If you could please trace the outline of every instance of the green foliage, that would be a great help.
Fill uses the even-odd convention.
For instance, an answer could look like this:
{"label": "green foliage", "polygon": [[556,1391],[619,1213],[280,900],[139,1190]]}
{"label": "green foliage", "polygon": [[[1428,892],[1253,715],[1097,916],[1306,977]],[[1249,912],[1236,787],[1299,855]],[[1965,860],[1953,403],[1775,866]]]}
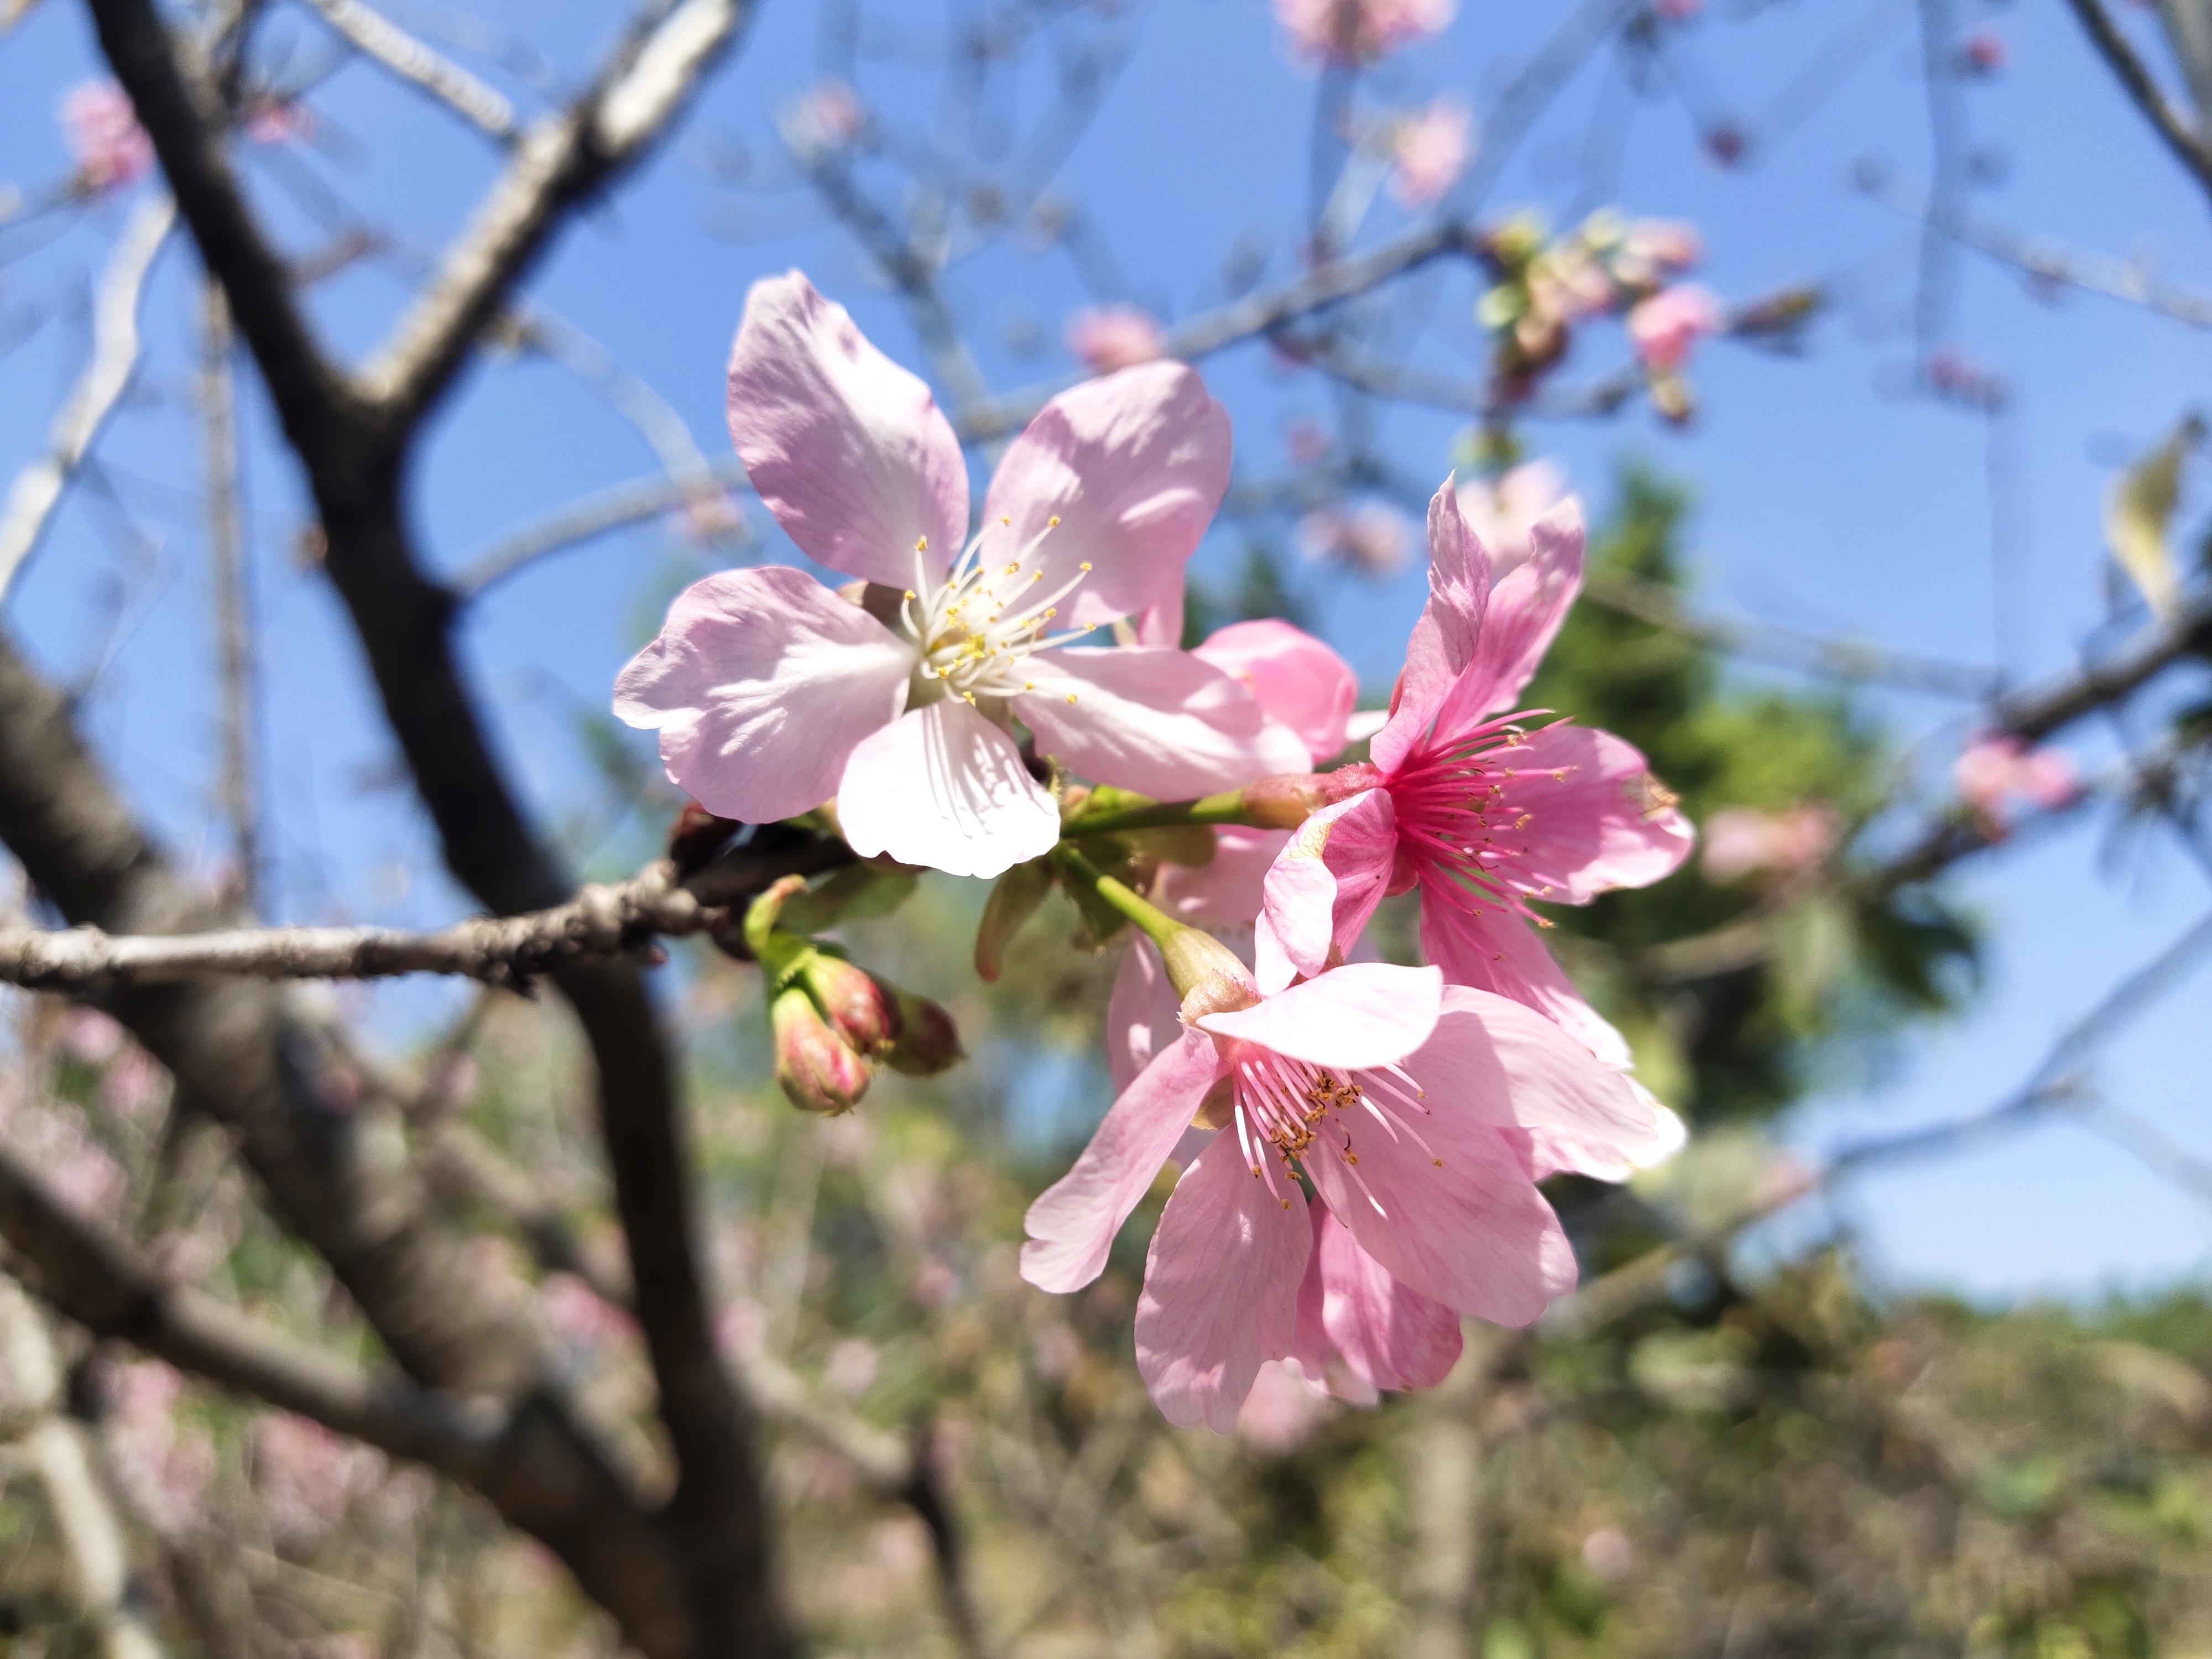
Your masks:
{"label": "green foliage", "polygon": [[[1556,908],[1558,952],[1636,1048],[1643,1073],[1666,1098],[1707,1120],[1767,1116],[1803,1092],[1824,1054],[1845,1054],[1893,1030],[1899,1014],[1945,1009],[1968,978],[1975,944],[1964,921],[1922,894],[1868,900],[1819,880],[1712,883],[1692,862],[1652,889],[1611,893],[1584,909]],[[1879,807],[1889,756],[1881,733],[1841,695],[1740,683],[1715,647],[1586,596],[1572,611],[1523,701],[1614,732],[1636,744],[1699,825],[1728,805],[1779,813],[1808,804],[1832,811],[1847,837]],[[1624,474],[1613,515],[1590,538],[1589,586],[1679,605],[1686,585],[1680,545],[1689,501],[1682,489],[1633,469]],[[1764,915],[1778,946],[1765,963],[1692,977],[1662,965],[1655,947],[1704,936],[1753,915]]]}

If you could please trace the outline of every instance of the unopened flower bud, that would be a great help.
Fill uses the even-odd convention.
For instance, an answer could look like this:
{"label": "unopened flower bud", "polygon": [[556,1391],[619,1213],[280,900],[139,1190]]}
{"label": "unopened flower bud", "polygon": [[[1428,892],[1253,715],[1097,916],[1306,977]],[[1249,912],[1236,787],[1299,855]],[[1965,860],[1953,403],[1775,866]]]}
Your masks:
{"label": "unopened flower bud", "polygon": [[794,984],[779,994],[771,1006],[770,1017],[775,1045],[775,1070],[777,1081],[793,1104],[805,1110],[834,1115],[849,1110],[865,1094],[872,1076],[866,1063],[823,1019],[805,987]]}
{"label": "unopened flower bud", "polygon": [[1385,783],[1382,771],[1369,763],[1358,763],[1325,773],[1276,775],[1257,779],[1241,792],[1246,823],[1258,828],[1296,829],[1315,811]]}
{"label": "unopened flower bud", "polygon": [[902,1010],[877,980],[854,964],[828,952],[826,948],[810,953],[799,965],[796,978],[811,995],[822,1015],[846,1044],[865,1056],[878,1056],[900,1037]]}
{"label": "unopened flower bud", "polygon": [[1200,929],[1180,926],[1158,945],[1171,985],[1181,1000],[1183,1018],[1193,1021],[1205,1014],[1253,1006],[1259,1000],[1250,972],[1230,948]]}
{"label": "unopened flower bud", "polygon": [[896,1003],[900,1024],[899,1036],[884,1059],[891,1068],[906,1075],[929,1076],[945,1071],[964,1057],[957,1028],[949,1012],[935,1001],[886,985]]}

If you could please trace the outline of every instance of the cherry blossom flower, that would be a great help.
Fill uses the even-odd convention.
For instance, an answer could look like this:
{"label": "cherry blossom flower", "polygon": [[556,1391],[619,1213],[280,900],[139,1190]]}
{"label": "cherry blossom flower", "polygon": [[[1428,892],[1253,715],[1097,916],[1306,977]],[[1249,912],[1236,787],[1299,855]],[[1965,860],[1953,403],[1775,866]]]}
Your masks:
{"label": "cherry blossom flower", "polygon": [[1957,51],[1958,68],[1962,74],[1972,76],[1990,76],[2002,72],[2008,64],[2010,58],[2009,47],[2005,37],[1995,28],[1983,28],[1972,32],[1960,41]]}
{"label": "cherry blossom flower", "polygon": [[316,131],[313,112],[297,100],[261,103],[248,112],[242,125],[245,135],[252,143],[265,145],[305,139]]}
{"label": "cherry blossom flower", "polygon": [[98,194],[127,186],[148,174],[155,159],[150,139],[138,123],[130,96],[112,80],[80,83],[63,97],[60,119],[69,147],[77,165],[80,185],[88,193]]}
{"label": "cherry blossom flower", "polygon": [[1463,173],[1473,155],[1471,111],[1461,101],[1447,97],[1436,100],[1420,114],[1399,123],[1393,137],[1391,153],[1394,167],[1389,186],[1398,200],[1408,207],[1421,208],[1439,200]]}
{"label": "cherry blossom flower", "polygon": [[[1135,1322],[1139,1370],[1170,1421],[1231,1431],[1262,1362],[1296,1358],[1310,1377],[1339,1363],[1375,1389],[1432,1386],[1457,1358],[1460,1314],[1523,1326],[1575,1284],[1577,1266],[1559,1222],[1536,1187],[1532,1129],[1611,1146],[1649,1138],[1651,1114],[1632,1085],[1541,1015],[1491,993],[1445,984],[1441,969],[1354,963],[1268,994],[1214,969],[1184,998],[1182,1030],[1121,1094],[1074,1167],[1030,1207],[1020,1270],[1047,1291],[1073,1292],[1098,1277],[1115,1236],[1196,1121],[1218,1130],[1183,1169],[1153,1236]],[[1326,1217],[1314,1218],[1301,1177]]]}
{"label": "cherry blossom flower", "polygon": [[342,1437],[319,1424],[289,1413],[264,1414],[255,1424],[253,1437],[253,1480],[266,1504],[272,1527],[281,1539],[303,1542],[316,1539],[342,1521],[355,1504],[382,1484],[388,1468],[384,1455],[376,1449]]}
{"label": "cherry blossom flower", "polygon": [[1499,580],[1529,558],[1533,526],[1566,497],[1565,475],[1551,462],[1540,459],[1516,466],[1494,481],[1475,477],[1458,486],[1458,507],[1464,522],[1490,556],[1492,581]]}
{"label": "cherry blossom flower", "polygon": [[1306,59],[1351,65],[1372,62],[1401,47],[1440,33],[1450,21],[1456,9],[1456,0],[1275,0],[1275,17],[1290,34],[1295,52]]}
{"label": "cherry blossom flower", "polygon": [[2008,806],[2022,801],[2048,810],[2059,810],[2079,800],[2083,791],[2072,763],[2063,751],[2042,747],[2030,749],[2016,735],[1992,732],[1978,736],[1962,752],[1954,766],[1954,783],[1987,834],[2002,835]]}
{"label": "cherry blossom flower", "polygon": [[1528,562],[1494,581],[1487,553],[1462,518],[1449,479],[1430,503],[1431,595],[1413,634],[1389,721],[1372,740],[1370,764],[1326,774],[1338,798],[1303,823],[1267,876],[1256,965],[1263,989],[1285,985],[1295,973],[1315,974],[1351,950],[1382,896],[1419,887],[1423,951],[1453,982],[1497,992],[1549,1014],[1611,1065],[1628,1064],[1626,1044],[1580,997],[1537,938],[1529,899],[1583,904],[1611,888],[1647,885],[1672,872],[1690,852],[1694,832],[1635,748],[1612,734],[1559,721],[1530,730],[1528,714],[1510,713],[1581,587],[1584,535],[1578,507],[1570,499],[1534,525]]}
{"label": "cherry blossom flower", "polygon": [[1183,568],[1227,486],[1229,420],[1194,371],[1178,362],[1146,365],[1082,385],[1054,398],[1009,447],[984,501],[983,526],[965,547],[969,484],[958,441],[924,384],[869,344],[847,314],[795,272],[754,285],[730,366],[730,428],[760,497],[806,555],[868,584],[855,605],[790,567],[722,571],[677,599],[660,633],[618,676],[614,710],[630,725],[656,729],[669,777],[714,815],[757,823],[787,817],[833,799],[845,838],[857,853],[985,878],[1048,850],[1059,836],[1058,805],[1030,771],[1011,728],[1018,718],[1043,752],[1090,779],[1171,800],[1199,795],[1272,771],[1282,751],[1250,696],[1213,666],[1171,647],[1062,650],[1101,625],[1180,599]]}
{"label": "cherry blossom flower", "polygon": [[1302,518],[1294,534],[1301,550],[1310,559],[1339,564],[1360,574],[1383,580],[1406,567],[1414,544],[1411,527],[1402,515],[1382,503],[1370,501],[1351,510],[1333,507],[1318,508]]}
{"label": "cherry blossom flower", "polygon": [[1836,847],[1841,826],[1834,811],[1820,803],[1796,805],[1779,815],[1746,807],[1727,807],[1715,813],[1704,825],[1700,867],[1708,880],[1724,885],[1762,871],[1782,876],[1792,875],[1822,863]]}
{"label": "cherry blossom flower", "polygon": [[1165,354],[1166,337],[1158,322],[1138,307],[1117,305],[1085,309],[1074,314],[1066,325],[1066,338],[1070,350],[1094,374],[1104,374],[1158,360]]}
{"label": "cherry blossom flower", "polygon": [[1707,289],[1697,284],[1677,284],[1641,302],[1628,313],[1626,327],[1631,344],[1645,367],[1655,374],[1674,374],[1685,368],[1698,338],[1720,332],[1726,326],[1726,314],[1718,299]]}
{"label": "cherry blossom flower", "polygon": [[808,150],[836,149],[850,144],[866,130],[869,118],[866,107],[853,88],[842,80],[831,76],[822,81],[799,97],[790,107],[784,124],[785,132],[797,148]]}
{"label": "cherry blossom flower", "polygon": [[177,1413],[185,1383],[180,1373],[161,1361],[133,1360],[117,1366],[112,1381],[112,1408],[107,1441],[119,1480],[159,1532],[173,1534],[199,1519],[204,1494],[215,1470],[216,1450],[206,1432],[185,1424]]}

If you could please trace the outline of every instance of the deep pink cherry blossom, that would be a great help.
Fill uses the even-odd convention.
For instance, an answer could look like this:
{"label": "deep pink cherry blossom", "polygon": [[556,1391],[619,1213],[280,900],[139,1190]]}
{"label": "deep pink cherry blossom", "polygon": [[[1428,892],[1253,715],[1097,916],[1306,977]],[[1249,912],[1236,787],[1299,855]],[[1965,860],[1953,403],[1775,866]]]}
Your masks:
{"label": "deep pink cherry blossom", "polygon": [[78,84],[64,95],[60,119],[83,187],[95,194],[126,186],[143,177],[153,166],[155,156],[150,139],[138,123],[130,96],[114,82],[102,81]]}
{"label": "deep pink cherry blossom", "polygon": [[1615,736],[1561,720],[1539,726],[1514,709],[1581,586],[1584,531],[1571,499],[1535,523],[1528,561],[1494,583],[1487,553],[1462,520],[1449,479],[1430,503],[1431,596],[1413,635],[1389,721],[1372,740],[1371,767],[1335,774],[1346,794],[1304,823],[1267,874],[1256,963],[1261,985],[1270,989],[1343,959],[1384,894],[1419,888],[1423,951],[1454,982],[1494,991],[1550,1014],[1611,1064],[1627,1064],[1626,1045],[1583,1001],[1538,939],[1529,899],[1583,904],[1611,888],[1647,885],[1673,871],[1690,852],[1694,833],[1635,748]]}
{"label": "deep pink cherry blossom", "polygon": [[809,557],[868,583],[864,607],[789,567],[723,571],[680,594],[658,636],[620,674],[614,708],[630,725],[657,728],[668,775],[714,814],[758,823],[787,817],[834,799],[842,831],[856,852],[986,878],[1048,850],[1059,836],[1057,803],[1027,766],[1011,727],[1018,718],[1045,753],[1085,777],[1169,799],[1206,794],[1298,762],[1243,686],[1204,661],[1170,647],[1057,650],[1120,618],[1179,603],[1185,565],[1227,487],[1230,423],[1194,371],[1179,363],[1153,363],[1085,384],[1054,398],[1009,447],[984,501],[982,529],[969,539],[969,481],[958,441],[924,383],[870,345],[848,317],[796,272],[754,285],[729,369],[731,432],[760,498]]}
{"label": "deep pink cherry blossom", "polygon": [[1449,23],[1456,9],[1455,0],[1275,0],[1275,17],[1289,33],[1295,51],[1306,58],[1348,65],[1371,62],[1398,48],[1439,33]]}
{"label": "deep pink cherry blossom", "polygon": [[1654,373],[1673,374],[1685,367],[1698,340],[1722,331],[1726,325],[1726,314],[1717,298],[1700,285],[1685,283],[1669,288],[1636,306],[1626,321],[1630,342],[1640,360]]}
{"label": "deep pink cherry blossom", "polygon": [[[1647,1141],[1653,1119],[1636,1090],[1547,1019],[1493,994],[1444,984],[1440,969],[1354,963],[1274,993],[1193,997],[1180,1032],[1121,1094],[1075,1166],[1030,1207],[1022,1274],[1043,1290],[1072,1292],[1098,1276],[1116,1233],[1198,1119],[1218,1129],[1183,1169],[1152,1238],[1135,1325],[1139,1369],[1170,1420],[1229,1431],[1262,1362],[1295,1357],[1310,1377],[1340,1364],[1375,1389],[1421,1388],[1439,1381],[1458,1352],[1458,1315],[1526,1325],[1576,1281],[1574,1256],[1536,1182],[1532,1131],[1607,1146]],[[1313,1218],[1301,1176],[1327,1216]]]}

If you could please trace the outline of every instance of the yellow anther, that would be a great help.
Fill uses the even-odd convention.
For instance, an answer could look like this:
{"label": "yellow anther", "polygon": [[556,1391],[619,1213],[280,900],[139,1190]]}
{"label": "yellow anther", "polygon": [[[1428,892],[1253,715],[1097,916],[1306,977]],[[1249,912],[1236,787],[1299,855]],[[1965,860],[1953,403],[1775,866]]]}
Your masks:
{"label": "yellow anther", "polygon": [[1079,566],[1079,571],[1088,573],[1091,571],[1094,566],[1089,562],[1082,562]]}
{"label": "yellow anther", "polygon": [[1011,516],[1002,515],[1001,520],[1002,527],[1010,527],[1011,524]]}
{"label": "yellow anther", "polygon": [[1004,574],[1009,575],[1016,574],[1019,567],[1018,561],[1009,562],[1005,568]]}
{"label": "yellow anther", "polygon": [[1024,681],[1024,691],[1032,691],[1036,689],[1034,682]]}
{"label": "yellow anther", "polygon": [[915,545],[915,551],[920,552],[927,552],[928,549],[927,537],[924,535],[918,538]]}
{"label": "yellow anther", "polygon": [[962,695],[964,700],[972,707],[975,705],[976,700],[975,695],[971,692],[963,692]]}
{"label": "yellow anther", "polygon": [[914,589],[906,589],[903,593],[903,598],[908,601],[915,601],[918,596]]}
{"label": "yellow anther", "polygon": [[1053,515],[1048,519],[1048,528],[1057,527],[1060,522],[1059,515]]}
{"label": "yellow anther", "polygon": [[1068,693],[1066,699],[1066,702],[1073,706],[1078,701],[1078,695],[1073,693]]}

